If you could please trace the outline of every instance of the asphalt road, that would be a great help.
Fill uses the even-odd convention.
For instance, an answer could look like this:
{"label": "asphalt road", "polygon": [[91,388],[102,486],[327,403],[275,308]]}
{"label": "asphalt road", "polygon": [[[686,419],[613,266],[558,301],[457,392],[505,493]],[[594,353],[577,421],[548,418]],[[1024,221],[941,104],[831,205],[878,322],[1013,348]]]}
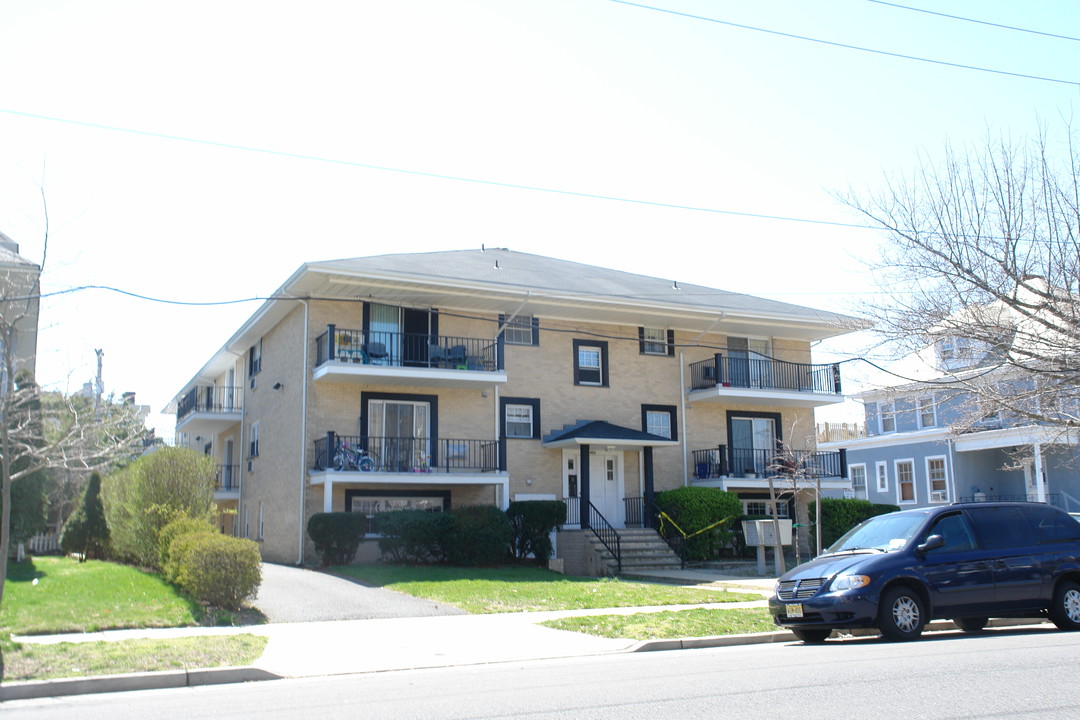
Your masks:
{"label": "asphalt road", "polygon": [[1075,719],[1080,716],[1080,683],[1076,683],[1076,660],[1080,655],[1080,633],[1064,633],[1044,628],[992,631],[979,636],[943,632],[912,643],[888,643],[872,638],[828,642],[820,646],[793,643],[587,657],[368,674],[187,689],[9,702],[2,709],[4,720],[93,720],[218,718],[272,720],[359,718],[522,718],[526,719],[735,718],[932,718],[936,720],[1003,718]]}
{"label": "asphalt road", "polygon": [[262,583],[253,605],[263,612],[271,623],[311,622],[413,617],[465,614],[462,610],[442,604],[435,603],[386,589],[366,587],[350,580],[307,569],[264,563],[262,567]]}

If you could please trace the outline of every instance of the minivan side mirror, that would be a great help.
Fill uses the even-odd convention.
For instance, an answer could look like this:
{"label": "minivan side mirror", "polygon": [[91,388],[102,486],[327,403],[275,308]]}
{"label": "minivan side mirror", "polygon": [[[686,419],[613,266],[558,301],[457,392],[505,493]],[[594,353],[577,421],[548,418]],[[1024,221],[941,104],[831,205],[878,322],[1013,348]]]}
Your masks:
{"label": "minivan side mirror", "polygon": [[921,544],[916,547],[916,551],[921,555],[927,552],[944,546],[945,544],[944,538],[940,535],[936,534],[935,535],[931,535]]}

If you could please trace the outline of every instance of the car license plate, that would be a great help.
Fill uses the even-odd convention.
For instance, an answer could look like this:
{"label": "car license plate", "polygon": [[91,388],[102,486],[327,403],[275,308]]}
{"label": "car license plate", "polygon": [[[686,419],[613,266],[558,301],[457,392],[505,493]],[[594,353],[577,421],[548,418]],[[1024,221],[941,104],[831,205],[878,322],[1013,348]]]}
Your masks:
{"label": "car license plate", "polygon": [[785,606],[785,613],[788,618],[803,618],[803,606],[800,604],[789,604]]}

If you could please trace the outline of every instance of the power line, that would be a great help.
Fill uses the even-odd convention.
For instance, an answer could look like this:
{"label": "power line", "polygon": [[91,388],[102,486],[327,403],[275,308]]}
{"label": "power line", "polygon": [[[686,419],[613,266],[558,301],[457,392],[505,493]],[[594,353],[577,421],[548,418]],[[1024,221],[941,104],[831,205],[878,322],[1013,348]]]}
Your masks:
{"label": "power line", "polygon": [[1080,88],[1080,82],[994,69],[910,55],[832,41],[732,22],[633,2],[626,0],[609,0],[610,2],[673,15],[742,29],[749,30],[841,48],[962,69],[971,70],[1027,79],[1069,85]]}
{"label": "power line", "polygon": [[96,123],[44,115],[0,107],[0,113],[27,118],[178,142],[190,143],[225,149],[317,162],[459,182],[601,200],[680,210],[726,215],[741,217],[870,230],[879,230],[867,225],[798,217],[748,212],[639,199],[491,180],[400,168],[280,150],[276,150],[245,145]]}
{"label": "power line", "polygon": [[867,0],[870,2],[895,8],[917,12],[994,27],[1059,39],[1080,42],[1080,38],[1056,34],[986,21],[943,13],[879,0]]}

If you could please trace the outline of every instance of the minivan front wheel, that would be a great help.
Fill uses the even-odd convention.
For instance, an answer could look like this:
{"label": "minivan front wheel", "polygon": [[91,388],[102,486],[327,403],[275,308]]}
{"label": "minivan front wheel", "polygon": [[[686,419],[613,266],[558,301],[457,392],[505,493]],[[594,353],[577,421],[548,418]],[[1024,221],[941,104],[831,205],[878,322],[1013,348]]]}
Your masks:
{"label": "minivan front wheel", "polygon": [[824,643],[831,634],[832,629],[810,628],[794,628],[791,630],[797,639],[806,644],[813,644]]}
{"label": "minivan front wheel", "polygon": [[1049,615],[1051,620],[1059,629],[1071,631],[1080,630],[1080,584],[1073,581],[1063,581],[1056,588]]}
{"label": "minivan front wheel", "polygon": [[921,634],[926,623],[926,614],[923,602],[917,593],[907,587],[900,586],[887,589],[882,595],[879,608],[878,628],[885,638],[896,641],[903,641],[915,639]]}

